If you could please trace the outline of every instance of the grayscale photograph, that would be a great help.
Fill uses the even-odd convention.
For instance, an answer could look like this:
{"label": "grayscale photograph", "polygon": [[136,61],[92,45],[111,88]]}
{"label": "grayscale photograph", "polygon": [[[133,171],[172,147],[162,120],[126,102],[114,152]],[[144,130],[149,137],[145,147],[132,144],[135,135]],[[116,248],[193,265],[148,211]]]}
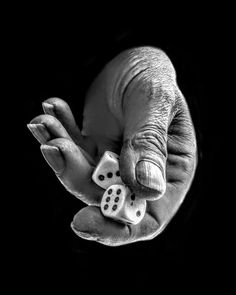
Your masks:
{"label": "grayscale photograph", "polygon": [[[219,238],[224,232],[218,207],[223,197],[224,180],[220,179],[222,147],[225,135],[222,114],[220,123],[219,83],[214,75],[221,79],[216,68],[220,39],[218,28],[205,24],[174,26],[169,30],[158,17],[156,21],[126,24],[109,19],[109,23],[95,20],[89,24],[71,25],[71,29],[64,29],[64,23],[54,25],[54,29],[46,34],[41,25],[35,27],[31,35],[28,24],[20,37],[22,48],[18,58],[19,84],[22,91],[23,110],[21,114],[22,118],[23,169],[19,173],[19,179],[24,188],[18,201],[20,213],[19,258],[18,268],[24,264],[27,270],[25,276],[40,286],[47,282],[56,288],[63,282],[72,285],[78,285],[78,294],[87,294],[79,289],[83,283],[91,286],[97,282],[99,293],[111,282],[120,287],[123,280],[153,286],[164,282],[162,276],[168,281],[168,276],[189,276],[195,281],[197,277],[205,281],[212,268],[219,275],[222,270],[218,265],[221,254],[213,251],[224,241]],[[198,275],[192,274],[193,269]]]}

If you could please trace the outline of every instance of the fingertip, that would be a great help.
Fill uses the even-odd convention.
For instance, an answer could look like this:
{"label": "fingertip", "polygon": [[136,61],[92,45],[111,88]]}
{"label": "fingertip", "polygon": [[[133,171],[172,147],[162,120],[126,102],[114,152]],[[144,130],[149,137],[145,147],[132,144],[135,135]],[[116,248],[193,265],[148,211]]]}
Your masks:
{"label": "fingertip", "polygon": [[28,126],[27,127],[33,135],[38,141],[39,143],[44,144],[50,139],[50,135],[46,129],[44,125],[45,124],[39,123],[30,123],[26,125]]}
{"label": "fingertip", "polygon": [[75,215],[72,222],[74,229],[78,231],[79,232],[93,232],[96,227],[98,227],[99,222],[99,219],[103,218],[103,216],[101,214],[100,208],[96,206],[88,206],[78,211]]}
{"label": "fingertip", "polygon": [[46,111],[52,111],[55,113],[53,114],[60,117],[63,116],[69,116],[71,121],[73,118],[72,113],[69,106],[67,102],[59,98],[55,97],[51,97],[43,102],[42,104],[43,110],[46,106]]}
{"label": "fingertip", "polygon": [[72,229],[76,234],[82,238],[90,240],[94,240],[102,244],[109,246],[117,246],[125,244],[131,240],[131,235],[130,237],[131,232],[128,225],[117,222],[109,218],[103,216],[101,212],[100,207],[92,206],[87,206],[78,212],[74,217],[71,225]]}
{"label": "fingertip", "polygon": [[164,193],[166,189],[166,183],[163,177],[163,175],[159,167],[155,164],[149,161],[145,161],[143,160],[138,162],[135,169],[136,171],[136,178],[138,183],[143,186],[151,190],[156,191],[156,198],[154,199],[159,199]]}
{"label": "fingertip", "polygon": [[47,103],[53,105],[57,103],[66,104],[67,104],[64,100],[58,97],[51,97],[47,99],[42,103]]}
{"label": "fingertip", "polygon": [[46,102],[43,102],[42,105],[43,109],[45,114],[49,114],[50,115],[55,116],[54,107],[54,105],[50,103]]}
{"label": "fingertip", "polygon": [[76,227],[75,227],[73,222],[71,222],[71,228],[74,233],[81,238],[92,241],[97,241],[97,237],[91,235],[91,234],[84,232],[79,231]]}
{"label": "fingertip", "polygon": [[124,182],[138,197],[143,198],[147,200],[152,201],[160,199],[164,194],[166,189],[166,185],[164,164],[162,160],[156,157],[149,157],[148,154],[135,149],[131,141],[130,140],[126,140],[123,145],[120,158],[120,167],[121,177]]}

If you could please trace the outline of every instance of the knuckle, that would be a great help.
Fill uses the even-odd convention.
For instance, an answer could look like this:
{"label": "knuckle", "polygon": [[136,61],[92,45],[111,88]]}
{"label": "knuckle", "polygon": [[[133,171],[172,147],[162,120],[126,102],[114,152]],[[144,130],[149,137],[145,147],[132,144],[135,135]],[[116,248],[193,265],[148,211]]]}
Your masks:
{"label": "knuckle", "polygon": [[132,144],[136,150],[137,149],[143,148],[146,150],[144,151],[149,150],[150,152],[154,152],[156,154],[161,154],[162,158],[166,158],[167,154],[166,145],[167,141],[167,137],[166,132],[164,129],[160,128],[151,128],[149,127],[137,133],[133,139],[132,140]]}

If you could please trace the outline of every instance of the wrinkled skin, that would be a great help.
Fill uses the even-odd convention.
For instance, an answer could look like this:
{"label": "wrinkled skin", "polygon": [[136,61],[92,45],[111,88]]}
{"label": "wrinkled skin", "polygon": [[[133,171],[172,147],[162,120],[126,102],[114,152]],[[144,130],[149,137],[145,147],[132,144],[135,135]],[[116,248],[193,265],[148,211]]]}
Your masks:
{"label": "wrinkled skin", "polygon": [[[149,240],[161,233],[177,211],[184,199],[193,179],[197,162],[197,151],[195,134],[187,104],[176,82],[175,70],[171,62],[164,52],[156,48],[148,47],[139,47],[124,51],[107,64],[92,84],[87,94],[84,109],[84,116],[82,132],[77,126],[71,111],[66,102],[58,98],[50,98],[43,103],[44,114],[33,119],[28,127],[41,144],[41,150],[46,160],[67,190],[84,202],[87,206],[77,213],[72,222],[72,228],[77,235],[85,239],[93,240],[109,246],[117,246],[145,240]],[[96,185],[91,179],[94,168],[105,150],[113,151],[120,154],[120,172],[123,180],[139,197],[147,199],[147,209],[144,219],[137,225],[124,225],[104,217],[101,213],[99,206],[104,190]],[[156,169],[160,169],[163,178],[156,177]],[[145,169],[144,163],[152,164]]]}

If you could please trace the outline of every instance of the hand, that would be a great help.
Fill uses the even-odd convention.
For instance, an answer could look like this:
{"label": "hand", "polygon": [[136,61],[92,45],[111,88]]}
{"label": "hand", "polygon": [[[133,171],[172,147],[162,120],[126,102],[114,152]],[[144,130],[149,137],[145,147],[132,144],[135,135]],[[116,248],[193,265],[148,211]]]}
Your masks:
{"label": "hand", "polygon": [[[179,208],[191,184],[195,172],[197,160],[197,149],[194,129],[186,101],[177,85],[174,67],[165,53],[158,49],[150,47],[140,47],[124,51],[107,64],[92,84],[86,96],[82,132],[77,126],[72,113],[66,102],[58,98],[51,98],[42,103],[45,114],[33,119],[28,126],[41,145],[41,150],[46,160],[67,190],[88,205],[76,214],[72,223],[72,228],[78,236],[112,246],[116,246],[144,240],[149,240],[161,233]],[[96,185],[90,178],[99,159],[106,150],[112,151],[120,155],[120,171],[122,180],[140,197],[147,199],[147,209],[144,219],[137,225],[124,225],[104,217],[101,213],[99,206],[104,190]]]}

